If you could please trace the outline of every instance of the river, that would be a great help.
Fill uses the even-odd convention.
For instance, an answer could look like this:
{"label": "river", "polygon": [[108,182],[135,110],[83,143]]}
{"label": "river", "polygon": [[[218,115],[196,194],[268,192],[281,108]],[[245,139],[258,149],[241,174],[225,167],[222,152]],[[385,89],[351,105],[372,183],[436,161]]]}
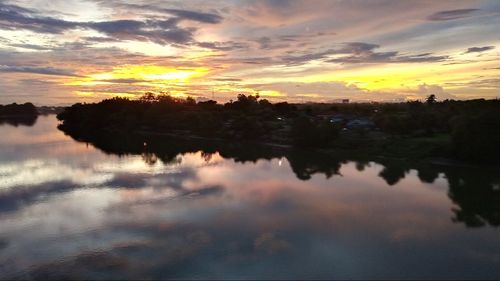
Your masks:
{"label": "river", "polygon": [[500,277],[500,174],[499,169],[445,166],[390,160],[336,158],[305,151],[290,152],[264,149],[247,144],[234,144],[230,146],[188,143],[182,140],[124,139],[120,136],[108,136],[91,143],[76,140],[57,129],[55,115],[39,116],[35,123],[0,123],[0,279],[251,279],[491,279]]}

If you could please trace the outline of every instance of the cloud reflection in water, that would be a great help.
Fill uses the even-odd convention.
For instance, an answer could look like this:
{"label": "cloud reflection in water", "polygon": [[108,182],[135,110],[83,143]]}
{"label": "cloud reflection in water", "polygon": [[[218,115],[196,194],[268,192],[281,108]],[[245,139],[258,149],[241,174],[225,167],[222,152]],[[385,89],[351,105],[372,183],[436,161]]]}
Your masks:
{"label": "cloud reflection in water", "polygon": [[[17,145],[18,157],[0,159],[0,277],[68,279],[208,278],[440,278],[494,277],[499,275],[500,245],[497,226],[498,208],[492,207],[498,202],[498,174],[492,171],[453,167],[408,166],[402,163],[312,157],[308,158],[297,152],[289,153],[261,150],[254,160],[248,150],[241,153],[230,147],[217,147],[216,151],[184,143],[154,147],[156,142],[148,140],[148,156],[134,147],[122,154],[105,154],[91,145],[74,141],[55,130],[53,117],[41,117],[33,128],[43,137],[42,126],[60,144],[56,147],[37,140],[36,134],[31,137],[36,149],[25,140]],[[0,127],[10,133],[22,128]],[[480,226],[487,226],[471,230],[464,226]]]}

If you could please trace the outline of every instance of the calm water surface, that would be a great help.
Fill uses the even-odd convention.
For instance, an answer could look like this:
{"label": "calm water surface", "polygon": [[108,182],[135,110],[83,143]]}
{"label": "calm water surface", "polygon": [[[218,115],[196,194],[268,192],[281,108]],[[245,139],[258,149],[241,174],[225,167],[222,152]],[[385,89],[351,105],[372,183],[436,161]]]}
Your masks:
{"label": "calm water surface", "polygon": [[35,124],[0,124],[0,279],[11,278],[135,279],[140,278],[344,278],[500,278],[500,172],[494,169],[422,165],[414,167],[407,163],[376,160],[332,159],[305,153],[264,152],[255,148],[203,149],[181,149],[167,142],[153,150],[148,143],[122,145],[120,136],[110,142],[102,139],[94,144],[76,141],[57,129],[55,116],[40,116]]}

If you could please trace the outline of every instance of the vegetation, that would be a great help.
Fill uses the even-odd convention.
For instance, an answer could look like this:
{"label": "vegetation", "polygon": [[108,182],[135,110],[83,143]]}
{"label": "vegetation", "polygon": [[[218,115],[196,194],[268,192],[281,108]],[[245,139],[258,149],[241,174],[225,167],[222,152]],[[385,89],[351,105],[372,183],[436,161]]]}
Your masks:
{"label": "vegetation", "polygon": [[11,103],[13,104],[4,105],[0,105],[0,116],[11,116],[30,115],[37,115],[38,113],[36,107],[31,103],[27,103],[21,104]]}
{"label": "vegetation", "polygon": [[497,144],[500,140],[500,100],[437,101],[435,96],[429,96],[425,102],[415,101],[403,103],[305,104],[273,103],[255,96],[238,95],[236,100],[221,105],[212,100],[197,102],[192,98],[180,99],[163,94],[157,95],[147,93],[139,99],[114,98],[91,104],[83,104],[79,103],[67,108],[57,116],[62,122],[60,128],[68,133],[82,135],[96,131],[121,132],[141,132],[160,133],[174,135],[262,142],[303,147],[312,147],[326,149],[347,149],[366,152],[416,158],[429,157],[442,157],[481,162],[497,162],[500,155],[500,148]]}
{"label": "vegetation", "polygon": [[4,105],[0,105],[0,125],[6,123],[15,126],[24,125],[28,126],[32,126],[36,121],[38,116],[38,112],[35,106],[31,103],[19,104],[14,103],[12,104]]}

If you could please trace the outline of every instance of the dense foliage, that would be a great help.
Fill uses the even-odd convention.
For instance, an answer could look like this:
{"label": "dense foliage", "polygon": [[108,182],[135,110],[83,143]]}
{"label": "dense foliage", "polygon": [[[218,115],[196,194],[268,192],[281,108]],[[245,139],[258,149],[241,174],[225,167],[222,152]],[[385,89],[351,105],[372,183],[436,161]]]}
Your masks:
{"label": "dense foliage", "polygon": [[[500,100],[484,100],[456,101],[452,100],[438,101],[432,95],[424,102],[416,101],[401,103],[304,104],[272,103],[257,96],[238,95],[236,100],[221,105],[212,100],[197,102],[193,98],[180,99],[165,95],[156,95],[148,93],[136,101],[123,98],[114,98],[91,104],[75,104],[58,115],[59,119],[63,121],[61,128],[66,131],[91,132],[96,130],[117,131],[121,132],[136,131],[243,140],[253,140],[309,147],[346,147],[359,149],[373,146],[389,151],[401,150],[401,154],[410,154],[428,156],[443,156],[476,161],[496,161],[500,155],[499,143],[500,139]],[[367,119],[374,126],[368,126]]]}
{"label": "dense foliage", "polygon": [[36,121],[38,117],[38,112],[35,106],[31,103],[19,104],[14,103],[12,104],[4,105],[0,105],[0,125],[6,123],[15,126],[21,126],[19,125],[28,126],[32,126]]}
{"label": "dense foliage", "polygon": [[[115,130],[121,131],[126,130],[160,132],[164,133],[191,134],[229,139],[252,140],[260,140],[284,143],[288,142],[291,127],[296,126],[295,120],[298,120],[304,130],[313,130],[320,134],[308,134],[300,133],[301,137],[312,138],[303,144],[319,145],[326,145],[328,140],[332,139],[328,134],[333,131],[334,124],[326,124],[319,127],[310,121],[303,125],[300,121],[304,118],[311,118],[303,116],[296,106],[285,102],[272,104],[267,99],[261,99],[257,96],[238,95],[236,100],[223,105],[211,100],[197,103],[193,98],[180,99],[165,95],[155,95],[148,93],[136,101],[123,98],[115,98],[92,104],[75,104],[58,115],[59,119],[64,121],[61,127],[67,130],[91,131],[96,129]],[[321,140],[315,140],[317,135]]]}
{"label": "dense foliage", "polygon": [[4,105],[0,105],[0,116],[7,116],[26,115],[37,115],[38,113],[36,107],[31,103],[27,103],[21,104],[11,103],[13,104]]}

